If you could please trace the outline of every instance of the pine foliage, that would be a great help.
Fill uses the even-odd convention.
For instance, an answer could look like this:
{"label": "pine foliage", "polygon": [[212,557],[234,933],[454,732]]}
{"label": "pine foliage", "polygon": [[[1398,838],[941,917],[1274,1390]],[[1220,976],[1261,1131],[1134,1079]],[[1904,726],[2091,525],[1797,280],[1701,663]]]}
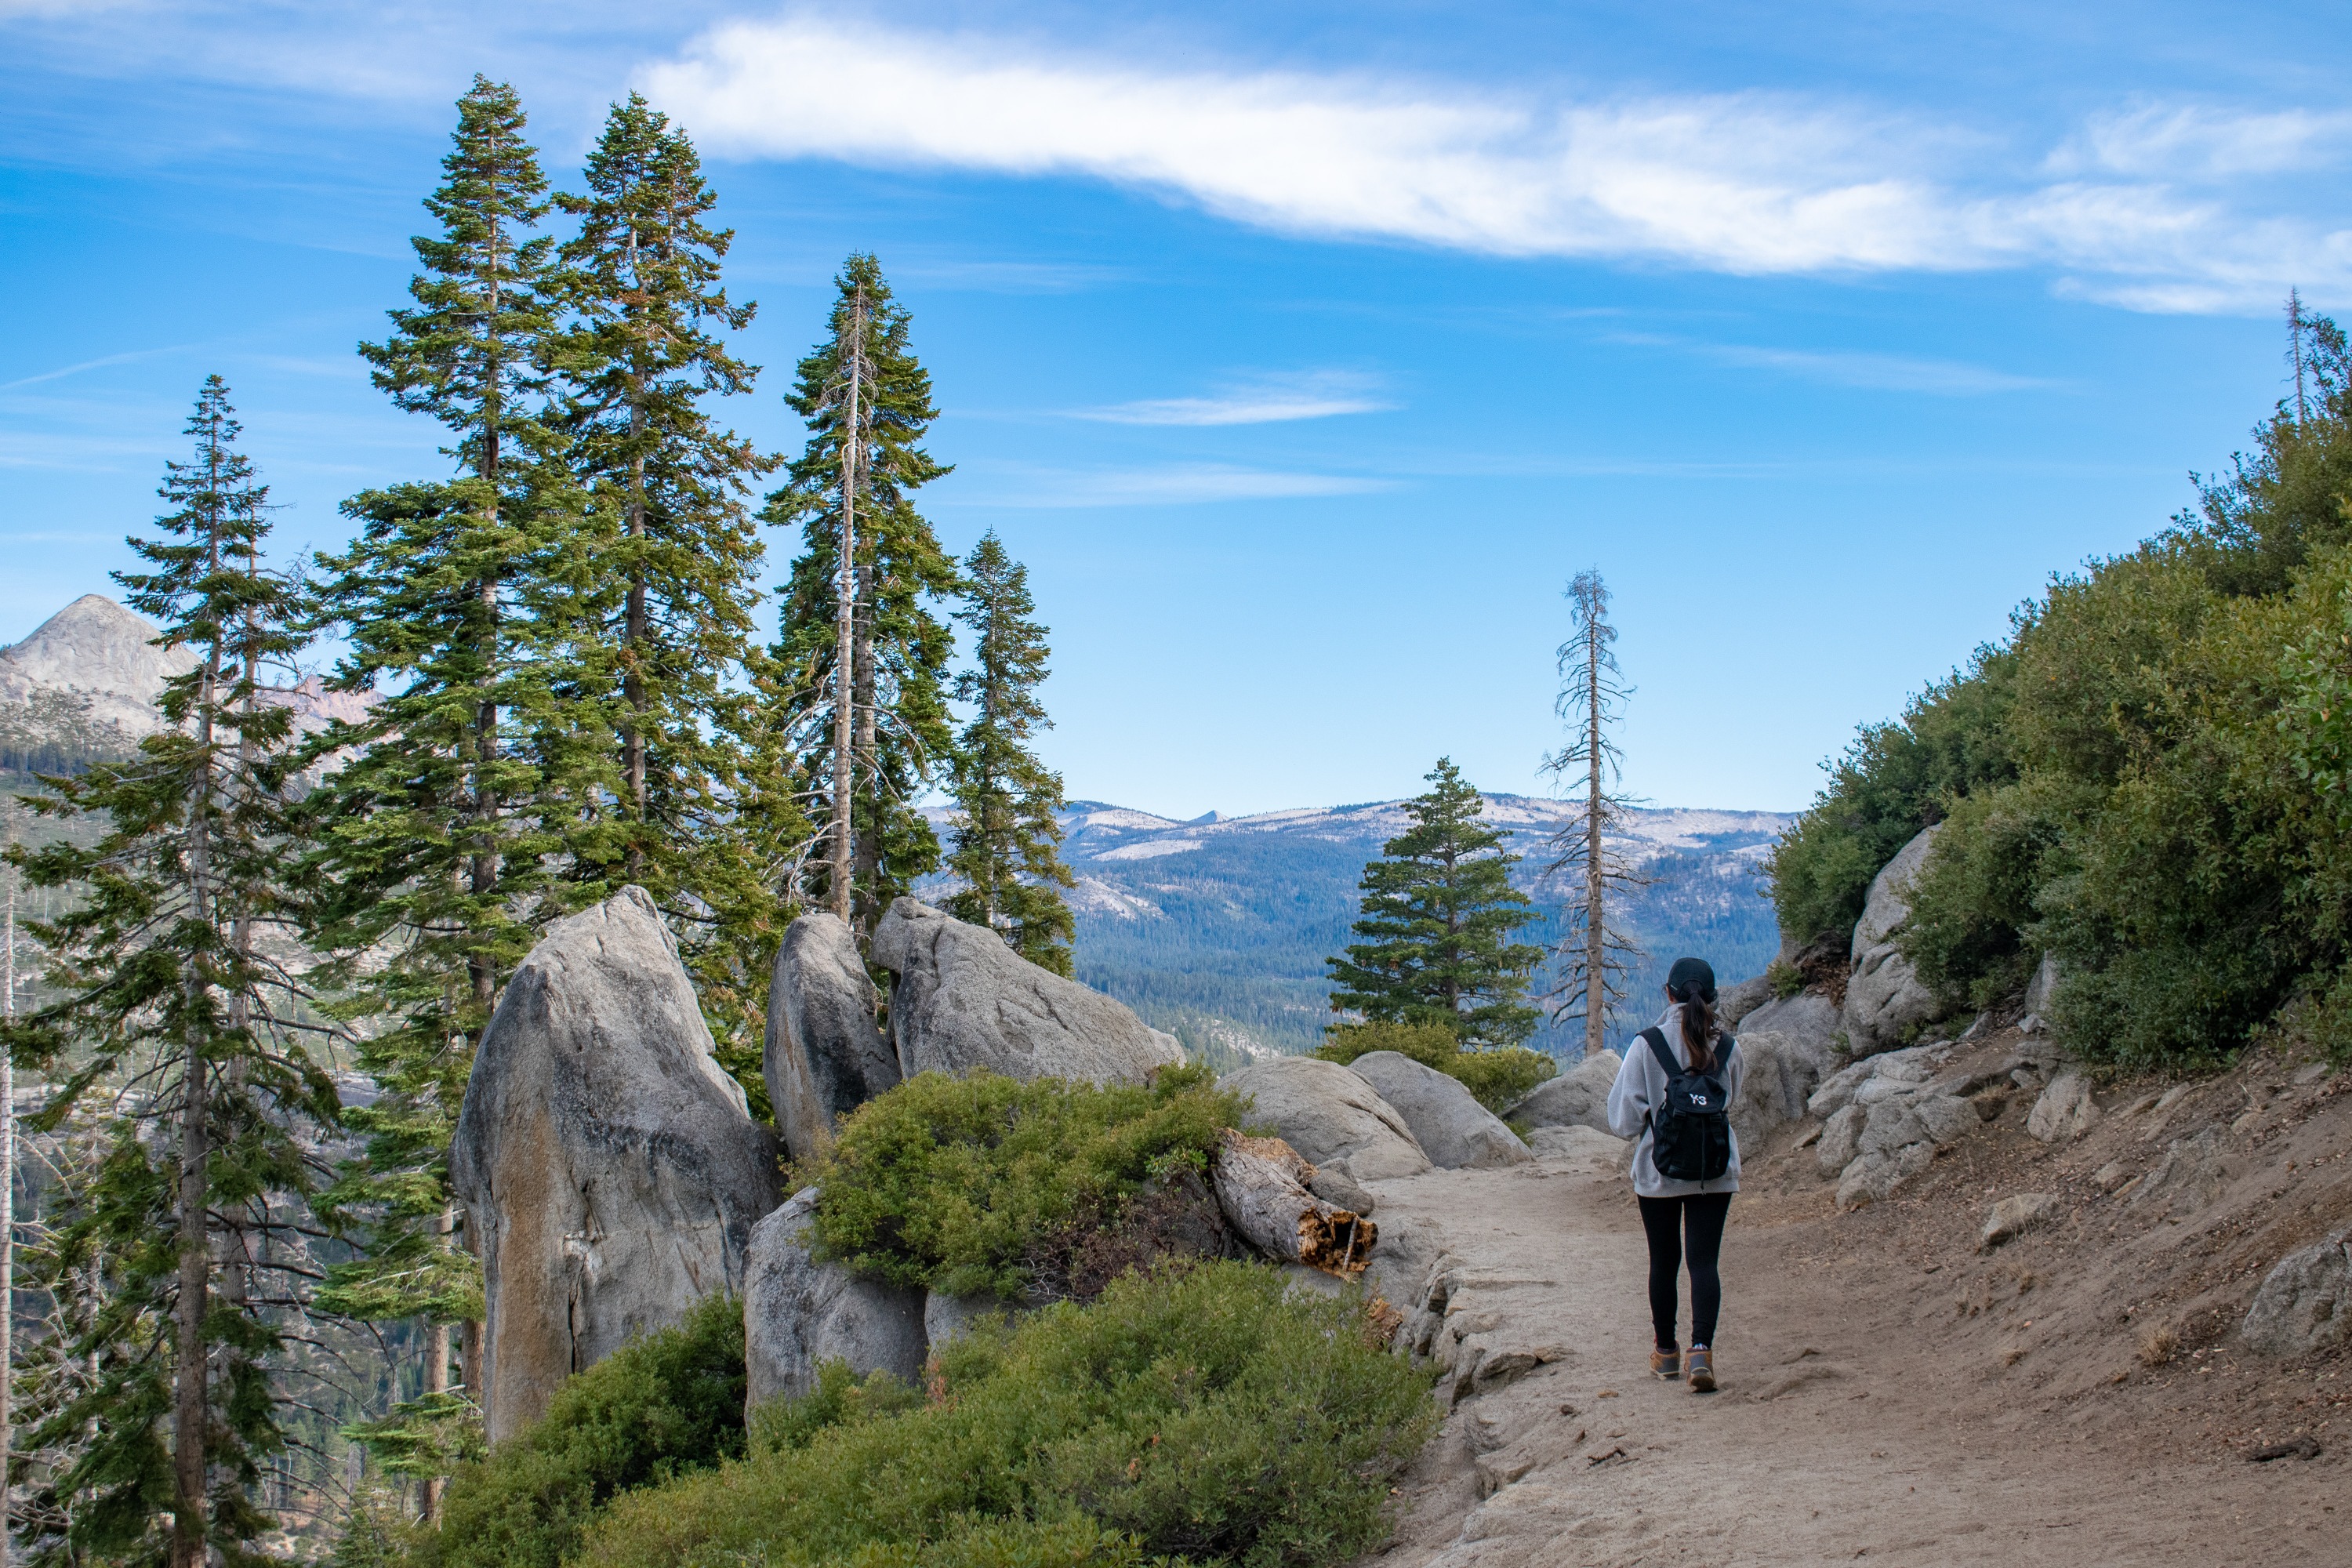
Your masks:
{"label": "pine foliage", "polygon": [[[938,838],[915,803],[953,749],[947,689],[953,636],[929,606],[959,589],[955,565],[913,503],[916,490],[949,471],[919,446],[935,415],[929,376],[911,352],[909,314],[895,300],[873,256],[851,256],[837,279],[828,339],[800,363],[789,405],[810,425],[810,438],[763,514],[772,523],[802,526],[804,545],[784,589],[780,638],[773,650],[779,739],[819,821],[830,813],[835,788],[851,789],[854,840],[852,922],[867,932],[882,909],[940,863]],[[835,778],[834,737],[842,682],[835,679],[844,461],[851,461],[856,512],[853,667],[848,682],[855,735],[854,783]],[[810,903],[825,904],[833,893],[824,862],[811,861],[803,891]],[[861,365],[856,426],[848,420],[853,364]]]}
{"label": "pine foliage", "polygon": [[955,696],[973,710],[953,753],[952,787],[958,816],[948,868],[963,885],[945,906],[956,918],[997,930],[1021,956],[1066,977],[1071,973],[1074,918],[1059,889],[1076,885],[1058,851],[1064,836],[1055,815],[1063,805],[1062,780],[1038,759],[1033,748],[1035,733],[1051,726],[1035,689],[1047,675],[1047,630],[1035,622],[1025,567],[1012,559],[992,530],[964,563],[966,604],[955,616],[971,630],[973,666],[956,681]]}
{"label": "pine foliage", "polygon": [[1425,776],[1434,787],[1405,805],[1414,826],[1382,847],[1384,858],[1367,865],[1360,886],[1365,897],[1353,932],[1365,939],[1327,963],[1335,982],[1329,1005],[1375,1022],[1442,1024],[1454,1030],[1465,1046],[1517,1046],[1534,1032],[1538,1014],[1524,1002],[1529,971],[1543,956],[1540,949],[1511,942],[1511,932],[1538,918],[1527,896],[1509,886],[1508,870],[1520,858],[1505,851],[1506,833],[1480,823],[1483,799],[1447,758]]}
{"label": "pine foliage", "polygon": [[260,563],[267,493],[234,445],[238,430],[223,383],[205,382],[190,425],[195,459],[168,466],[161,538],[131,542],[149,570],[119,575],[130,602],[199,659],[166,686],[163,728],[129,759],[53,782],[54,798],[32,797],[34,810],[103,820],[98,839],[11,853],[34,886],[79,891],[68,911],[32,928],[51,954],[55,1000],[5,1032],[12,1055],[59,1079],[37,1126],[58,1127],[85,1100],[103,1106],[88,1164],[60,1189],[44,1268],[79,1375],[35,1379],[27,1446],[60,1458],[33,1513],[35,1555],[41,1561],[238,1559],[274,1522],[256,1500],[263,1472],[283,1448],[286,1393],[268,1375],[287,1331],[281,1308],[313,1268],[304,1243],[319,1132],[337,1122],[338,1095],[299,1014],[306,981],[270,956],[291,944],[262,940],[297,914],[287,868],[292,712],[264,682],[299,647],[298,590]]}
{"label": "pine foliage", "polygon": [[763,1027],[766,972],[784,919],[782,895],[794,848],[805,833],[785,789],[760,787],[754,693],[731,678],[751,648],[762,542],[746,503],[750,484],[775,463],[713,418],[706,400],[750,393],[758,372],[729,353],[720,333],[748,327],[754,308],[730,301],[719,274],[733,236],[708,221],[716,202],[690,139],[635,93],[613,109],[585,165],[586,195],[557,198],[581,228],[561,252],[572,321],[554,350],[565,382],[562,418],[568,459],[591,507],[593,543],[584,684],[565,701],[599,707],[604,733],[597,786],[582,796],[592,819],[571,837],[578,878],[646,886],[677,928],[721,1047],[744,1047]]}

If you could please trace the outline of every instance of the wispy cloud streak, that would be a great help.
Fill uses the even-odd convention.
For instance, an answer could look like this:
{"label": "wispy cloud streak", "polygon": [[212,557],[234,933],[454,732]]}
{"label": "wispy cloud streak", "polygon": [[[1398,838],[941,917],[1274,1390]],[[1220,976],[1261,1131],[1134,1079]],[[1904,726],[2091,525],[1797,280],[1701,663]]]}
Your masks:
{"label": "wispy cloud streak", "polygon": [[2071,161],[2005,170],[1990,140],[1897,116],[1772,94],[1711,94],[1577,103],[1512,98],[1490,88],[1299,73],[1171,70],[1009,45],[985,37],[899,31],[804,15],[720,25],[642,75],[646,88],[715,147],[740,153],[1093,177],[1179,195],[1222,216],[1291,233],[1414,242],[1498,255],[1648,258],[1740,274],[1811,274],[2042,267],[2069,277],[2074,291],[2147,310],[2231,309],[2269,300],[2293,278],[2314,292],[2352,295],[2352,229],[2239,209],[2226,192],[2193,188],[2217,170],[2323,155],[2333,143],[2325,118],[2127,115],[2094,124]]}
{"label": "wispy cloud streak", "polygon": [[1072,416],[1096,422],[1139,426],[1230,426],[1289,422],[1388,410],[1396,405],[1374,395],[1374,383],[1367,376],[1326,371],[1301,375],[1265,377],[1234,386],[1217,395],[1143,400],[1074,411]]}

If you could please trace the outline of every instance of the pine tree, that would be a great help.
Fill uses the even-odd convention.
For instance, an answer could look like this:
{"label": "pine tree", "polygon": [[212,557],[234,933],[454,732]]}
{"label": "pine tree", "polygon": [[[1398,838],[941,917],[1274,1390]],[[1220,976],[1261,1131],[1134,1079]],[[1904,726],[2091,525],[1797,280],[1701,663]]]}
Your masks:
{"label": "pine tree", "polygon": [[839,274],[828,339],[801,363],[790,405],[812,427],[807,447],[766,509],[770,521],[802,523],[805,546],[784,590],[781,637],[774,650],[782,703],[778,721],[796,758],[803,789],[827,808],[827,858],[810,867],[807,894],[867,932],[887,902],[940,863],[938,838],[914,804],[953,745],[945,690],[953,637],[926,603],[957,592],[956,567],[911,501],[915,489],[949,471],[918,446],[934,416],[929,377],[909,349],[909,321],[870,255],[855,255]]}
{"label": "pine tree", "polygon": [[334,1191],[339,1210],[371,1222],[366,1257],[338,1270],[323,1300],[337,1310],[373,1321],[418,1315],[428,1321],[425,1397],[446,1403],[450,1322],[464,1322],[467,1386],[478,1378],[479,1275],[453,1242],[458,1222],[445,1161],[475,1047],[499,987],[547,920],[603,889],[564,882],[555,869],[590,823],[605,746],[597,704],[569,701],[592,685],[589,559],[582,499],[564,459],[568,441],[548,401],[560,304],[551,239],[530,232],[550,209],[546,187],[513,89],[478,77],[461,100],[444,184],[426,203],[442,232],[413,242],[423,267],[387,340],[361,349],[398,407],[432,416],[451,432],[455,476],[362,493],[344,504],[362,531],[344,554],[323,559],[325,615],[347,644],[331,684],[375,697],[365,721],[334,726],[314,742],[313,757],[347,756],[310,804],[321,838],[311,866],[326,894],[312,941],[344,958],[341,972],[372,1025],[359,1055],[382,1097],[353,1120],[367,1135],[366,1157]]}
{"label": "pine tree", "polygon": [[1048,673],[1046,629],[1035,622],[1025,567],[1012,559],[990,531],[964,563],[966,604],[955,616],[971,630],[974,666],[957,679],[954,695],[974,710],[958,740],[952,768],[952,791],[960,816],[947,868],[964,884],[946,906],[957,918],[998,930],[1022,956],[1065,977],[1071,973],[1072,913],[1057,889],[1076,885],[1058,851],[1064,836],[1055,816],[1063,802],[1062,782],[1031,750],[1034,735],[1052,724],[1034,691]]}
{"label": "pine tree", "polygon": [[74,1317],[93,1375],[66,1385],[63,1403],[37,1414],[31,1447],[58,1447],[59,1432],[76,1432],[70,1466],[53,1486],[84,1505],[50,1521],[49,1558],[145,1557],[191,1568],[247,1548],[274,1522],[257,1500],[263,1467],[282,1448],[285,1395],[269,1376],[285,1333],[281,1310],[310,1267],[300,1238],[316,1173],[309,1148],[338,1118],[338,1096],[295,1016],[303,983],[264,952],[262,929],[287,924],[291,710],[264,689],[265,673],[298,650],[296,590],[259,563],[266,492],[235,447],[238,427],[219,377],[205,382],[190,425],[195,460],[167,467],[163,539],[131,542],[151,571],[119,574],[131,605],[161,622],[163,639],[194,651],[196,666],[169,682],[161,706],[167,725],[130,760],[59,780],[36,810],[104,822],[94,845],[65,840],[12,857],[36,886],[80,890],[68,912],[33,927],[54,958],[48,979],[62,995],[6,1030],[13,1058],[68,1072],[40,1117],[53,1126],[87,1096],[110,1095],[112,1108],[92,1178],[60,1220],[64,1278],[89,1278],[100,1292]]}
{"label": "pine tree", "polygon": [[[602,702],[610,741],[608,794],[617,812],[573,839],[579,874],[646,885],[678,924],[719,1041],[757,1057],[768,962],[782,926],[782,865],[804,830],[796,817],[743,809],[755,762],[745,738],[754,721],[751,693],[729,679],[750,653],[761,543],[745,504],[750,481],[775,464],[709,416],[703,399],[749,393],[758,371],[730,354],[717,332],[748,327],[754,308],[731,304],[719,279],[732,235],[706,222],[716,200],[690,140],[635,94],[612,109],[586,167],[587,195],[558,198],[582,219],[579,236],[562,248],[576,323],[561,343],[570,464],[590,495],[597,529],[593,571],[600,684],[572,700]],[[586,802],[602,817],[602,794]]]}
{"label": "pine tree", "polygon": [[1383,845],[1383,859],[1368,864],[1360,886],[1365,896],[1352,932],[1366,939],[1327,963],[1338,987],[1329,996],[1332,1010],[1358,1012],[1370,1021],[1444,1025],[1467,1047],[1519,1045],[1534,1031],[1538,1015],[1523,1002],[1529,970],[1543,957],[1540,949],[1510,942],[1511,932],[1538,918],[1528,898],[1509,885],[1508,870],[1520,858],[1504,851],[1505,832],[1480,824],[1483,798],[1448,759],[1441,758],[1427,778],[1434,787],[1405,804],[1413,826]]}
{"label": "pine tree", "polygon": [[1584,1054],[1592,1058],[1606,1048],[1607,1016],[1625,997],[1624,978],[1643,956],[1629,925],[1618,916],[1622,897],[1645,881],[1610,839],[1630,804],[1610,787],[1611,776],[1622,774],[1622,755],[1611,733],[1628,694],[1612,648],[1618,634],[1608,619],[1609,593],[1596,571],[1577,574],[1564,595],[1571,603],[1572,630],[1557,653],[1560,684],[1554,710],[1570,727],[1570,742],[1545,761],[1545,768],[1581,796],[1578,809],[1548,839],[1553,857],[1544,868],[1546,880],[1561,888],[1563,895],[1559,980],[1548,997],[1555,1017],[1578,1016],[1583,1021]]}

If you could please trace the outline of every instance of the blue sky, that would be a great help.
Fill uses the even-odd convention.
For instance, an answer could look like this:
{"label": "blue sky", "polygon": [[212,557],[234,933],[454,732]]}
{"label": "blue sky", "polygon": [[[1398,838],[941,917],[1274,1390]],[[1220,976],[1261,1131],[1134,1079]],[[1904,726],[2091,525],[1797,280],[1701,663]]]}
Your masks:
{"label": "blue sky", "polygon": [[516,82],[555,178],[569,179],[608,101],[637,86],[698,136],[738,238],[730,277],[761,309],[740,349],[769,373],[728,417],[774,449],[800,442],[781,395],[845,252],[874,249],[908,304],[944,412],[929,445],[956,472],[927,492],[927,511],[958,551],[992,526],[1027,563],[1056,648],[1048,752],[1072,794],[1188,816],[1401,795],[1445,752],[1486,788],[1539,791],[1567,578],[1590,564],[1611,584],[1633,700],[1623,731],[1630,787],[1660,804],[1796,808],[1846,736],[1965,658],[2053,572],[2130,545],[2193,499],[2187,470],[2219,468],[2282,389],[2282,296],[2352,309],[2352,26],[2313,5],[197,5],[0,0],[11,91],[1,101],[0,639],[14,639],[121,564],[202,375],[230,380],[290,548],[340,545],[341,497],[438,468],[435,432],[373,393],[352,349],[400,298],[457,95],[476,69]]}

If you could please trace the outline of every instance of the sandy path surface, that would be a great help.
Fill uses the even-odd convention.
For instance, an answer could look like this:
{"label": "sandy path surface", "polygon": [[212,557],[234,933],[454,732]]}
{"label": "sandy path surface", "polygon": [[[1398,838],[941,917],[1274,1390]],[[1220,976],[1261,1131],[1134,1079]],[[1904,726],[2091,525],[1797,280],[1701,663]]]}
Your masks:
{"label": "sandy path surface", "polygon": [[1725,1256],[1726,1303],[1718,1346],[1723,1391],[1707,1396],[1648,1377],[1643,1246],[1633,1200],[1622,1177],[1589,1157],[1489,1172],[1444,1172],[1375,1184],[1381,1223],[1433,1228],[1458,1261],[1447,1321],[1488,1342],[1490,1354],[1533,1354],[1543,1363],[1517,1380],[1465,1394],[1403,1487],[1403,1522],[1381,1568],[1517,1568],[1523,1564],[1811,1564],[1863,1559],[1905,1564],[2352,1564],[2352,1489],[2339,1458],[2252,1466],[2235,1454],[2150,1458],[2168,1444],[2136,1441],[2133,1423],[2089,1420],[2089,1405],[2022,1394],[1922,1322],[1914,1260],[1881,1292],[1856,1286],[1853,1270],[1806,1263],[1802,1227],[1751,1195],[1736,1202]]}

